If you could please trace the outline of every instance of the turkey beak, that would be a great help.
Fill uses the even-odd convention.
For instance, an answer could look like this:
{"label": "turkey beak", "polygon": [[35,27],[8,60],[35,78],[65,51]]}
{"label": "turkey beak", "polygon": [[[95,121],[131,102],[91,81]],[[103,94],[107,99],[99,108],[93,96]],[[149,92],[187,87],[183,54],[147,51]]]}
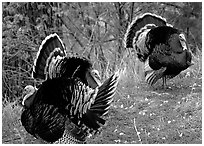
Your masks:
{"label": "turkey beak", "polygon": [[183,50],[187,50],[187,46],[185,41],[183,40],[180,41],[182,46]]}
{"label": "turkey beak", "polygon": [[194,62],[191,62],[187,61],[187,64],[190,66],[194,65]]}
{"label": "turkey beak", "polygon": [[22,100],[23,102],[23,97],[17,100],[17,104],[22,107],[23,107]]}
{"label": "turkey beak", "polygon": [[21,98],[17,100],[18,105],[23,106],[25,106],[23,104],[23,100],[27,93],[28,92],[24,89],[22,93],[22,94]]}
{"label": "turkey beak", "polygon": [[23,100],[24,98],[27,94],[27,90],[24,90],[22,94],[22,96],[20,100],[19,101],[21,105],[24,105],[24,101]]}
{"label": "turkey beak", "polygon": [[102,85],[101,81],[99,80],[101,80],[99,74],[97,70],[90,70],[92,71],[88,71],[86,74],[87,81],[90,87],[94,89],[97,87]]}
{"label": "turkey beak", "polygon": [[27,91],[25,89],[22,94],[22,100],[24,98],[27,93]]}

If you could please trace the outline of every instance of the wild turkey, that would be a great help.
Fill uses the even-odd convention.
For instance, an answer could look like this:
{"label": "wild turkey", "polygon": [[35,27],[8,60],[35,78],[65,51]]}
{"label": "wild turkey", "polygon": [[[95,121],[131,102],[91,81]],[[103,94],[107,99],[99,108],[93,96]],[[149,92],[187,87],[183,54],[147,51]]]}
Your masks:
{"label": "wild turkey", "polygon": [[187,68],[192,65],[191,60],[192,56],[187,47],[186,40],[184,34],[179,30],[173,27],[169,24],[167,24],[166,20],[160,16],[153,14],[149,13],[145,13],[145,14],[141,16],[136,18],[129,26],[125,35],[124,43],[126,48],[132,48],[136,50],[137,56],[140,61],[144,63],[144,73],[146,82],[151,85],[155,84],[161,77],[163,80],[163,87],[166,87],[166,79],[169,78],[169,79],[174,77]]}
{"label": "wild turkey", "polygon": [[64,46],[62,41],[56,33],[48,36],[43,40],[38,52],[35,60],[34,63],[32,75],[33,78],[38,79],[44,80],[49,79],[60,77],[74,78],[76,77],[80,78],[82,82],[89,86],[93,88],[95,88],[100,85],[101,85],[100,78],[99,74],[97,70],[93,69],[91,62],[87,59],[83,57],[74,56],[70,57],[71,56],[68,57],[65,50],[65,46]]}
{"label": "wild turkey", "polygon": [[43,41],[36,58],[33,69],[33,78],[44,80],[38,89],[30,85],[26,86],[24,92],[22,105],[25,106],[21,116],[21,121],[27,132],[33,135],[37,138],[43,139],[45,141],[51,143],[85,143],[88,134],[99,131],[101,126],[105,124],[103,117],[107,114],[114,95],[119,78],[119,71],[114,74],[102,84],[99,79],[99,76],[95,70],[93,70],[92,65],[87,59],[76,57],[66,57],[65,48],[61,40],[56,34],[52,34]]}
{"label": "wild turkey", "polygon": [[22,103],[25,108],[21,116],[21,121],[27,132],[33,135],[37,138],[40,138],[47,142],[52,143],[85,143],[88,134],[93,134],[100,130],[101,125],[105,125],[105,120],[102,118],[108,113],[118,82],[119,76],[119,72],[116,72],[100,86],[93,89],[83,83],[77,78],[67,78],[63,77],[50,79],[47,80],[42,83],[38,90],[36,90],[31,86],[26,86],[26,95]]}

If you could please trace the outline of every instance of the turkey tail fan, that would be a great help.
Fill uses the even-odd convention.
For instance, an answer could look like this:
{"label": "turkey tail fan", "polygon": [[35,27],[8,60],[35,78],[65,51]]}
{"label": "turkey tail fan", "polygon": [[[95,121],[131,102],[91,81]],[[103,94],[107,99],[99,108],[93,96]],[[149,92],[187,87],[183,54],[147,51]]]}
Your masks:
{"label": "turkey tail fan", "polygon": [[43,40],[39,48],[39,51],[37,53],[36,59],[35,59],[33,68],[32,77],[36,79],[46,79],[46,75],[45,73],[49,66],[52,61],[52,58],[55,57],[59,56],[62,57],[66,56],[65,47],[62,41],[56,33],[48,36]]}
{"label": "turkey tail fan", "polygon": [[148,30],[148,27],[153,28],[151,27],[159,26],[163,26],[167,25],[166,20],[167,19],[163,18],[162,17],[155,14],[147,13],[146,13],[141,16],[137,17],[132,21],[127,30],[125,36],[125,41],[124,39],[125,47],[128,48],[133,48],[133,42],[134,38],[137,38],[138,37],[140,33],[137,33],[140,31],[145,28],[146,25]]}

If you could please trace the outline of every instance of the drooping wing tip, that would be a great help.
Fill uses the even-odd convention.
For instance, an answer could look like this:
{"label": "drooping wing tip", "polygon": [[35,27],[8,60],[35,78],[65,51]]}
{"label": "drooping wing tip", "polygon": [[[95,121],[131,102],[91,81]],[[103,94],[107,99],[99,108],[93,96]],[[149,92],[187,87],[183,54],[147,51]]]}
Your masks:
{"label": "drooping wing tip", "polygon": [[164,73],[167,67],[163,67],[158,70],[153,70],[150,72],[146,74],[145,79],[148,84],[152,86],[153,85],[161,78],[163,77],[163,73]]}
{"label": "drooping wing tip", "polygon": [[117,80],[119,80],[124,71],[123,69],[121,69],[117,70],[114,74],[114,78]]}

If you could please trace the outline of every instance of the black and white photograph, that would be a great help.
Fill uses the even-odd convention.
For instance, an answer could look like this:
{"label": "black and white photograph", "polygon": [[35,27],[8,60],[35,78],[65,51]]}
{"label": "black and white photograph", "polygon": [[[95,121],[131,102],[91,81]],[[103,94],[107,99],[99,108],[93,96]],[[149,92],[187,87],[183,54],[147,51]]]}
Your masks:
{"label": "black and white photograph", "polygon": [[2,14],[2,53],[2,79],[2,144],[202,144],[202,1],[190,2],[184,1],[147,2],[127,1],[111,2],[107,1],[55,2],[6,2],[1,2]]}

